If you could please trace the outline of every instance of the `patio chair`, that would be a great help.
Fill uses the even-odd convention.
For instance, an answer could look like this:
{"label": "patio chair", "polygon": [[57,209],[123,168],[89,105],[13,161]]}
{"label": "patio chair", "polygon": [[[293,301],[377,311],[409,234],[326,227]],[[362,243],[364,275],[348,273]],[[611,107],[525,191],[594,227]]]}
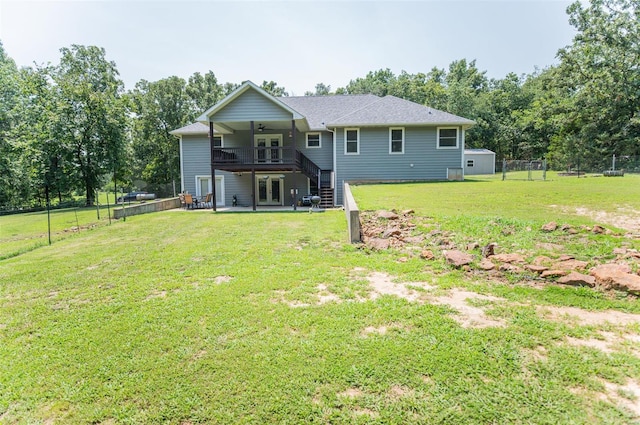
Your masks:
{"label": "patio chair", "polygon": [[212,207],[212,203],[213,197],[212,193],[207,193],[206,195],[201,202],[202,207],[205,208],[210,208]]}
{"label": "patio chair", "polygon": [[184,194],[184,206],[186,209],[193,208],[193,198],[191,194]]}

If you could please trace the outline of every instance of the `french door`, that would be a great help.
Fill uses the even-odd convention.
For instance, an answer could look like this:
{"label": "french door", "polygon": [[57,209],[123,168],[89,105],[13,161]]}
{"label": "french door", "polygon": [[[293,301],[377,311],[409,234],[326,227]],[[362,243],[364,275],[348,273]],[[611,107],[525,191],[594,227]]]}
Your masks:
{"label": "french door", "polygon": [[284,205],[283,188],[283,180],[280,175],[257,175],[255,185],[256,183],[257,205]]}
{"label": "french door", "polygon": [[282,162],[282,134],[275,134],[273,135],[255,135],[256,158],[256,162],[261,163],[278,163]]}

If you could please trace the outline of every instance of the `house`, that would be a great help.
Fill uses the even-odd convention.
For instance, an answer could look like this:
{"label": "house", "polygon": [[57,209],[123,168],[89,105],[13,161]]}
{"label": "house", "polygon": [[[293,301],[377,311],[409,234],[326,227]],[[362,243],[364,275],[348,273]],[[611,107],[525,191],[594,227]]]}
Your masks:
{"label": "house", "polygon": [[470,175],[495,174],[495,152],[487,149],[465,149],[464,154],[465,160],[464,175]]}
{"label": "house", "polygon": [[181,190],[200,196],[213,191],[215,198],[214,207],[240,205],[252,206],[291,205],[307,199],[306,195],[320,195],[323,207],[343,204],[343,182],[444,180],[463,175],[465,131],[475,123],[470,120],[392,96],[352,95],[289,97],[274,97],[248,80],[199,117],[197,122],[171,132],[180,138]]}

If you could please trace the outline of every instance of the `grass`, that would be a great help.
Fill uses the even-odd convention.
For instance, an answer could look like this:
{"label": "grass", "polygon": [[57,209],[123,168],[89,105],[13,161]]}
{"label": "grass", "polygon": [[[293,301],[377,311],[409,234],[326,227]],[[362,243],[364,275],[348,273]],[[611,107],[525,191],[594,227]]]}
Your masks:
{"label": "grass", "polygon": [[[49,244],[48,225],[48,219],[46,211],[0,216],[0,260],[18,255]],[[100,203],[99,210],[99,218],[96,207],[56,209],[50,211],[51,241],[55,242],[85,231],[90,230],[98,226],[109,224],[109,213],[113,214],[113,210],[121,207],[121,205],[107,205],[107,200],[114,201],[113,193],[99,192],[99,199]]]}
{"label": "grass", "polygon": [[[336,210],[323,213],[216,214],[173,211],[133,217],[66,238],[0,261],[0,423],[444,423],[449,424],[506,423],[634,423],[638,418],[620,402],[635,397],[619,389],[616,399],[604,397],[606,381],[622,386],[629,380],[640,381],[640,360],[632,344],[621,344],[610,354],[588,347],[566,344],[565,338],[601,338],[604,331],[621,336],[640,334],[640,323],[585,325],[546,317],[537,307],[576,306],[588,312],[616,311],[640,314],[638,300],[588,289],[550,286],[538,290],[523,284],[506,284],[469,276],[438,261],[428,265],[416,256],[401,263],[399,251],[374,252],[346,244],[345,213]],[[424,228],[446,228],[462,240],[485,238],[490,229],[512,226],[515,231],[506,237],[500,229],[491,235],[534,250],[534,240],[543,237],[537,225],[552,218],[591,225],[591,220],[550,205],[607,208],[592,192],[624,192],[596,185],[638,183],[627,176],[610,183],[594,178],[579,204],[579,183],[560,181],[511,183],[498,181],[355,187],[362,208],[415,208]],[[441,296],[454,287],[500,297],[505,301],[475,300],[470,304],[484,308],[488,316],[505,322],[504,327],[466,328],[457,324],[455,310],[445,305],[412,302],[387,294],[373,300],[361,300],[371,292],[367,278],[371,272],[387,273],[397,282],[414,282],[412,288],[420,289],[418,282],[429,282]],[[592,256],[625,244],[637,248],[638,241],[614,235],[593,235],[586,246]],[[637,209],[639,185],[634,184],[625,206]],[[321,294],[335,294],[341,301],[318,302]],[[531,211],[536,204],[547,212]]]}

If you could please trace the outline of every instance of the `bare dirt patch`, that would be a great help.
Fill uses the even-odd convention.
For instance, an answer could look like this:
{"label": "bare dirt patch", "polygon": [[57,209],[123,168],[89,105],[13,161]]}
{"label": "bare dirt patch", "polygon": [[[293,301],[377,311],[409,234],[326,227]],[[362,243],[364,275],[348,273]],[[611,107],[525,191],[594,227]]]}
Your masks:
{"label": "bare dirt patch", "polygon": [[566,337],[566,340],[570,345],[594,348],[601,351],[605,353],[612,353],[615,351],[610,346],[613,342],[610,340],[602,340],[593,338],[589,339],[581,339],[570,337]]}
{"label": "bare dirt patch", "polygon": [[361,397],[364,394],[360,389],[356,388],[349,388],[344,391],[340,393],[336,394],[340,397],[353,398]]}
{"label": "bare dirt patch", "polygon": [[483,295],[468,291],[454,289],[447,295],[432,298],[434,304],[445,305],[457,310],[458,314],[453,317],[462,327],[469,328],[504,327],[505,325],[504,321],[486,316],[484,309],[470,305],[467,301],[475,299],[491,301],[505,301],[504,299],[496,297]]}
{"label": "bare dirt patch", "polygon": [[624,408],[633,413],[636,418],[640,417],[640,384],[632,379],[628,379],[625,385],[619,385],[611,382],[603,381],[606,391],[603,395],[611,403]]}
{"label": "bare dirt patch", "polygon": [[544,318],[554,320],[567,322],[571,324],[586,325],[602,325],[608,323],[615,325],[622,326],[627,325],[640,324],[640,314],[626,313],[612,310],[598,311],[590,311],[574,307],[539,306],[537,310]]}
{"label": "bare dirt patch", "polygon": [[325,284],[320,284],[317,288],[319,292],[318,297],[318,304],[324,304],[330,302],[339,302],[341,301],[339,296],[330,292]]}
{"label": "bare dirt patch", "polygon": [[216,284],[220,284],[229,282],[232,280],[232,276],[222,275],[221,276],[217,276],[213,279]]}
{"label": "bare dirt patch", "polygon": [[604,223],[632,232],[640,232],[640,211],[625,207],[620,207],[616,208],[616,212],[596,211],[583,207],[575,208],[575,214],[592,218],[595,221]]}
{"label": "bare dirt patch", "polygon": [[[411,302],[415,302],[420,300],[422,295],[421,292],[407,288],[406,283],[394,283],[392,277],[385,273],[374,272],[367,276],[372,291],[369,296],[372,301],[383,295],[394,295],[398,297],[403,298]],[[412,282],[410,285],[423,288],[429,290],[434,288],[434,287],[424,282]]]}

